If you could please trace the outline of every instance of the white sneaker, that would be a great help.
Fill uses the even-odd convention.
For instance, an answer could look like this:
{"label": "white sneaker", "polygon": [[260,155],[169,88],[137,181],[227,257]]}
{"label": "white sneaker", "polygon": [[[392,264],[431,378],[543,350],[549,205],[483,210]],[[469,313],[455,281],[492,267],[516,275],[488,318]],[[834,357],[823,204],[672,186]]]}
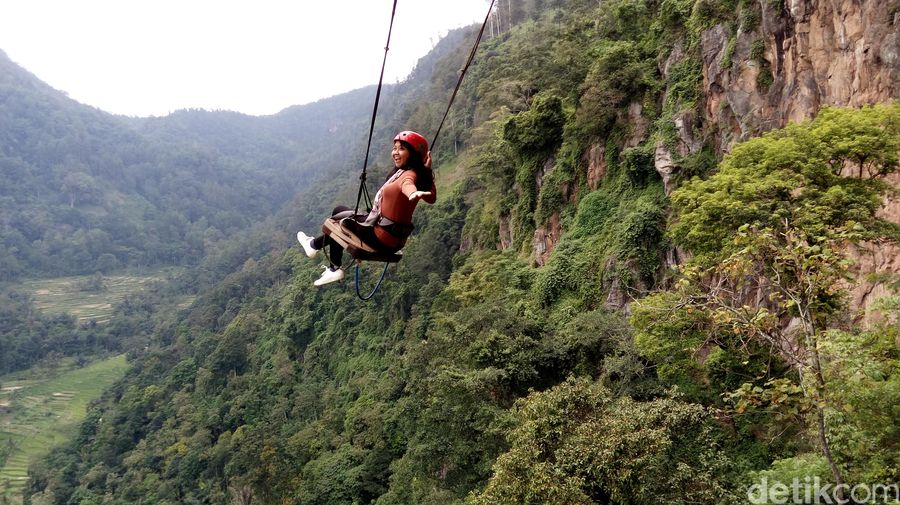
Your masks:
{"label": "white sneaker", "polygon": [[334,269],[324,266],[325,270],[319,279],[314,282],[314,286],[319,286],[344,279],[345,273],[342,269],[338,268]]}
{"label": "white sneaker", "polygon": [[313,239],[305,234],[305,233],[301,231],[297,233],[297,239],[303,248],[307,256],[311,258],[315,256],[318,250],[313,247],[312,243]]}

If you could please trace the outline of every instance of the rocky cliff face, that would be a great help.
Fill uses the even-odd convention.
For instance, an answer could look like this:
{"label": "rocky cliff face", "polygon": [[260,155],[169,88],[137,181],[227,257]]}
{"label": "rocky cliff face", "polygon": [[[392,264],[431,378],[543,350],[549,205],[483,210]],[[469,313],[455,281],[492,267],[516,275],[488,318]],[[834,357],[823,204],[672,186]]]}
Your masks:
{"label": "rocky cliff face", "polygon": [[760,0],[761,18],[758,28],[748,32],[739,30],[733,41],[722,24],[704,32],[702,39],[705,102],[702,112],[708,132],[715,131],[718,149],[725,150],[735,142],[785,124],[810,118],[824,105],[857,106],[900,98],[900,36],[897,31],[900,20],[900,2],[888,0],[785,0],[783,10],[774,9],[771,2]]}
{"label": "rocky cliff face", "polygon": [[[896,244],[863,244],[863,248],[853,249],[852,254],[856,261],[857,275],[858,282],[850,289],[850,305],[857,310],[856,319],[868,322],[881,317],[876,304],[877,300],[891,293],[884,282],[873,280],[900,275],[900,247]],[[896,223],[900,223],[900,197],[886,198],[885,204],[881,212],[881,216]],[[900,174],[894,173],[888,179],[894,187],[900,188]]]}
{"label": "rocky cliff face", "polygon": [[[702,34],[703,84],[703,103],[699,111],[703,133],[720,153],[727,152],[733,144],[771,129],[813,117],[822,106],[857,106],[900,99],[900,0],[785,0],[780,10],[771,1],[759,0],[761,18],[757,29],[730,36],[722,24]],[[891,245],[870,245],[867,251],[856,251],[860,282],[851,291],[852,304],[866,320],[872,315],[872,302],[886,292],[883,285],[864,280],[872,273],[900,274],[900,249]],[[670,153],[661,147],[657,152],[657,168],[670,190],[669,178],[677,169]],[[696,148],[692,130],[676,124],[684,154]],[[885,201],[884,215],[900,223],[900,200]],[[900,187],[900,178],[894,177],[891,182]],[[689,111],[685,116],[690,120],[694,119]]]}
{"label": "rocky cliff face", "polygon": [[[676,186],[680,159],[710,146],[721,156],[737,143],[772,129],[813,117],[822,106],[858,106],[900,99],[900,0],[755,0],[752,27],[745,17],[736,32],[723,22],[701,33],[702,93],[698,105],[674,114],[673,120],[677,138],[674,146],[660,142],[656,145],[655,165],[668,193]],[[857,254],[860,282],[851,292],[852,304],[868,319],[872,302],[885,292],[884,286],[863,280],[871,273],[900,273],[900,250],[894,246],[876,245]],[[586,168],[588,185],[593,190],[606,173],[603,140],[587,151],[582,161]],[[542,263],[552,250],[561,231],[557,220],[537,228],[535,263]],[[626,140],[628,147],[648,140],[647,122],[636,103],[626,112],[632,135]],[[659,67],[664,77],[683,58],[696,58],[677,44]],[[900,223],[900,200],[885,201],[884,215]],[[672,251],[664,261],[670,265],[684,257],[684,251]],[[900,187],[900,178],[894,177],[893,183]]]}

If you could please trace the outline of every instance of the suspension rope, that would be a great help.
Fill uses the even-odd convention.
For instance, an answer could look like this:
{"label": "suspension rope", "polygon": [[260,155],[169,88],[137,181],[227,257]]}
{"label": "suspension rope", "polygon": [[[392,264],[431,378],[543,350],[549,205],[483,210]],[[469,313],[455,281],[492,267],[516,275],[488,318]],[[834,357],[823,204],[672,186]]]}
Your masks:
{"label": "suspension rope", "polygon": [[386,43],[384,48],[385,52],[382,66],[377,88],[371,121],[367,145],[364,162],[360,178],[360,187],[358,191],[358,197],[354,214],[358,214],[360,203],[364,195],[368,212],[372,205],[366,185],[367,167],[374,130],[378,107],[383,84],[383,78],[386,64],[387,54],[389,50],[391,34],[396,12],[397,0],[394,0],[392,10],[391,18]]}
{"label": "suspension rope", "polygon": [[[383,85],[383,79],[387,56],[389,49],[392,30],[396,12],[397,0],[394,0],[381,72],[378,83],[363,166],[360,178],[360,185],[354,214],[358,214],[361,201],[365,199],[368,213],[371,209],[372,204],[366,184],[368,162],[380,97]],[[437,131],[431,143],[432,149],[436,143],[444,123],[460,88],[463,79],[474,58],[478,47],[482,38],[495,2],[492,0],[480,30],[457,82]],[[360,266],[357,262],[355,274],[355,284],[357,296],[364,301],[369,300],[376,293],[385,277],[389,264],[385,261],[385,265],[377,282],[371,292],[364,296],[360,291]]]}
{"label": "suspension rope", "polygon": [[448,115],[464,77],[475,56],[478,47],[482,38],[495,2],[495,0],[492,0],[479,33],[474,43],[467,60],[460,74],[458,81],[452,94],[446,110],[431,143],[432,151],[437,141],[444,123]]}

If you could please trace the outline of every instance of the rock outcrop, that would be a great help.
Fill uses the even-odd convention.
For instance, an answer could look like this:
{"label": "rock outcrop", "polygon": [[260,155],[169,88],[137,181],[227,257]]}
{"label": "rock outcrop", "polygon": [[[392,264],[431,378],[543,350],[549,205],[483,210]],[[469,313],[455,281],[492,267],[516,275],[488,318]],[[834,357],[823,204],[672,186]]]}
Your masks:
{"label": "rock outcrop", "polygon": [[[706,31],[702,34],[703,82],[702,120],[706,134],[720,153],[728,151],[737,142],[770,130],[813,117],[822,106],[858,106],[900,99],[900,0],[785,0],[783,12],[773,9],[772,2],[760,1],[761,19],[757,29],[731,36],[723,24]],[[851,305],[865,321],[873,317],[873,303],[887,292],[883,284],[868,279],[900,274],[900,248],[885,244],[870,244],[864,249],[853,253],[858,265],[858,283],[851,290]],[[657,166],[666,181],[677,169],[666,155],[657,150]],[[883,211],[884,217],[900,223],[900,200],[887,200]],[[762,72],[771,72],[771,79],[759,78]],[[894,185],[900,187],[900,176],[891,178]]]}
{"label": "rock outcrop", "polygon": [[532,260],[535,264],[540,266],[544,265],[555,247],[562,233],[559,213],[553,213],[546,224],[537,227],[534,234],[532,242]]}
{"label": "rock outcrop", "polygon": [[588,187],[592,190],[596,189],[606,173],[607,168],[605,154],[605,146],[599,143],[594,145],[585,153],[583,161],[587,168],[587,179]]}
{"label": "rock outcrop", "polygon": [[[725,152],[733,143],[768,130],[813,117],[823,105],[858,106],[900,98],[900,35],[897,30],[900,19],[900,3],[896,0],[784,0],[784,11],[776,11],[770,2],[760,1],[761,21],[755,30],[744,32],[740,27],[733,40],[723,24],[702,34],[703,82],[705,101],[703,112],[708,132],[718,131],[718,147]],[[762,72],[771,72],[771,79],[759,79]]]}
{"label": "rock outcrop", "polygon": [[[824,106],[858,106],[900,99],[900,0],[758,0],[751,5],[754,13],[752,26],[733,27],[723,23],[702,31],[700,39],[702,89],[697,103],[686,105],[671,116],[676,138],[656,141],[654,163],[668,194],[676,187],[680,159],[710,146],[720,157],[737,143],[790,123],[812,118]],[[873,274],[900,274],[900,248],[877,244],[854,256],[859,262],[859,284],[852,289],[852,306],[868,316],[872,311],[872,301],[885,292],[884,286],[865,280]],[[618,115],[620,122],[628,122],[629,129],[621,147],[634,147],[648,140],[650,124],[640,103],[632,103]],[[606,139],[599,139],[583,155],[587,186],[595,190],[606,175]],[[533,240],[535,262],[542,264],[552,250],[560,231],[557,220],[539,227]],[[675,44],[668,56],[659,62],[659,71],[665,77],[681,60],[698,57],[687,52],[682,44]],[[900,200],[885,202],[884,215],[900,223]],[[680,262],[687,254],[683,251],[670,251],[665,260],[668,266]],[[661,100],[665,104],[670,90],[664,90]],[[894,178],[893,183],[900,187],[900,180]]]}

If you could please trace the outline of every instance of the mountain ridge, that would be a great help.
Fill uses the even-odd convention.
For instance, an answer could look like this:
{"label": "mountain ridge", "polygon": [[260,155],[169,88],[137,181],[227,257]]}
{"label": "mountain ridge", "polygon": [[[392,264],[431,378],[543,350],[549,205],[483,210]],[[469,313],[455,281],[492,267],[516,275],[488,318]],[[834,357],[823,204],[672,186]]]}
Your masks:
{"label": "mountain ridge", "polygon": [[[182,111],[164,118],[132,119],[115,116],[71,100],[5,58],[0,63],[0,116],[4,125],[0,130],[0,147],[8,179],[3,189],[5,221],[0,279],[10,280],[22,275],[50,275],[91,273],[98,269],[99,257],[110,254],[101,264],[125,267],[196,263],[203,254],[203,242],[220,239],[279,209],[303,186],[345,163],[354,150],[331,150],[314,128],[298,130],[290,125],[316,123],[311,117],[329,117],[332,142],[354,146],[362,134],[370,89],[355,90],[331,101],[296,107],[266,119],[221,112]],[[171,244],[148,245],[155,240],[144,232],[148,223],[159,222],[168,211],[174,221],[166,234],[157,228],[153,232]],[[98,236],[67,252],[65,258],[44,251],[67,248],[61,237],[90,233]],[[45,215],[39,224],[30,216]],[[198,223],[202,215],[208,224]]]}

